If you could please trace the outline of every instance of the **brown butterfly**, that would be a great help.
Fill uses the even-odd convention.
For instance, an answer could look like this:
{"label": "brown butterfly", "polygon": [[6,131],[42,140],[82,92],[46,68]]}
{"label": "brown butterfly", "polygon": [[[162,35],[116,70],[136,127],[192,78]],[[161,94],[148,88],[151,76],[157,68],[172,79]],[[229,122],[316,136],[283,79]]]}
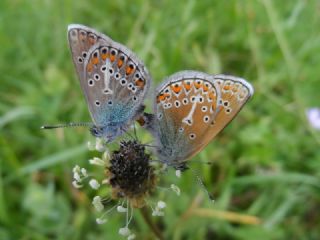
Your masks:
{"label": "brown butterfly", "polygon": [[225,128],[238,113],[254,92],[253,87],[244,79],[232,76],[222,75],[210,75],[205,73],[194,71],[181,71],[169,77],[157,88],[154,100],[154,115],[145,114],[140,123],[150,130],[156,139],[157,143],[157,153],[161,162],[180,170],[186,169],[186,161],[202,150],[217,134]]}

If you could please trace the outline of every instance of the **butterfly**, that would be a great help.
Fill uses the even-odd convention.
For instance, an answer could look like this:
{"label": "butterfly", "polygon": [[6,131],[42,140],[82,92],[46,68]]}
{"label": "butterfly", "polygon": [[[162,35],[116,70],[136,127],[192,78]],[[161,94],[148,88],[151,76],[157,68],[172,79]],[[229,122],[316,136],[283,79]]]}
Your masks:
{"label": "butterfly", "polygon": [[106,142],[110,142],[118,136],[122,135],[137,118],[143,113],[144,109],[143,102],[151,83],[151,77],[148,72],[143,63],[131,50],[121,44],[114,41],[107,36],[91,28],[81,25],[73,24],[68,26],[68,40],[71,51],[73,61],[89,110],[93,123],[90,129],[91,133],[96,137],[103,138]]}
{"label": "butterfly", "polygon": [[194,71],[182,71],[169,76],[156,90],[154,101],[154,114],[145,114],[139,121],[140,124],[150,131],[154,136],[156,140],[156,152],[161,162],[177,169],[186,170],[186,161],[198,153],[221,131],[232,121],[254,92],[253,87],[246,80],[237,77],[225,75],[210,75],[202,72]]}

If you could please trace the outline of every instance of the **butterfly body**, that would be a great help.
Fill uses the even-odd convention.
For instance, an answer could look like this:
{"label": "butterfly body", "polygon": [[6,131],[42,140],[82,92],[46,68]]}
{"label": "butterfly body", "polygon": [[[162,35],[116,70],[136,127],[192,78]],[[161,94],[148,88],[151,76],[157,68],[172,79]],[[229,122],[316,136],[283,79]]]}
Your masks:
{"label": "butterfly body", "polygon": [[177,169],[185,169],[187,160],[191,158],[203,149],[237,114],[250,97],[253,95],[253,89],[251,85],[243,79],[231,76],[221,75],[210,75],[205,73],[194,71],[183,71],[172,75],[165,80],[156,90],[156,96],[154,100],[154,115],[151,122],[146,122],[146,128],[150,130],[157,142],[157,154],[161,162]]}
{"label": "butterfly body", "polygon": [[68,38],[74,64],[79,77],[82,90],[85,96],[91,117],[93,121],[93,126],[90,131],[94,136],[104,138],[108,143],[125,132],[130,125],[134,122],[143,111],[143,101],[150,85],[151,77],[141,60],[138,59],[132,51],[108,37],[90,28],[80,25],[74,24],[69,26],[68,31]]}

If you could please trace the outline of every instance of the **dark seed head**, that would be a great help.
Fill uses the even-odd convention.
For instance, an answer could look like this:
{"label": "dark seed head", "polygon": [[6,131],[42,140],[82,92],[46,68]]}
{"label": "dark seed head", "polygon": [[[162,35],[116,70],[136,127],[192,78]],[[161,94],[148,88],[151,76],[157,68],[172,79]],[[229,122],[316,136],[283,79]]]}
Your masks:
{"label": "dark seed head", "polygon": [[127,197],[130,201],[133,206],[138,207],[142,207],[144,204],[144,197],[155,187],[156,179],[154,172],[154,168],[150,166],[150,155],[145,152],[145,146],[136,141],[122,141],[120,145],[120,149],[113,152],[111,158],[109,167],[107,167],[107,174],[109,178],[109,182],[112,187],[112,197],[117,198]]}

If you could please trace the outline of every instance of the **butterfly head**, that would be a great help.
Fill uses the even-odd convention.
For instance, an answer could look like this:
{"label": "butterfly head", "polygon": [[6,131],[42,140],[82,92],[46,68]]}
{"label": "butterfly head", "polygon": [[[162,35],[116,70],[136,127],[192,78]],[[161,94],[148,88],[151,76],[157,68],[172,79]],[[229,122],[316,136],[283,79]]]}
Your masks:
{"label": "butterfly head", "polygon": [[115,126],[105,126],[101,127],[97,126],[94,126],[90,128],[90,131],[93,136],[100,138],[102,138],[108,143],[112,141],[117,137],[121,135],[121,134],[125,131],[120,128]]}

